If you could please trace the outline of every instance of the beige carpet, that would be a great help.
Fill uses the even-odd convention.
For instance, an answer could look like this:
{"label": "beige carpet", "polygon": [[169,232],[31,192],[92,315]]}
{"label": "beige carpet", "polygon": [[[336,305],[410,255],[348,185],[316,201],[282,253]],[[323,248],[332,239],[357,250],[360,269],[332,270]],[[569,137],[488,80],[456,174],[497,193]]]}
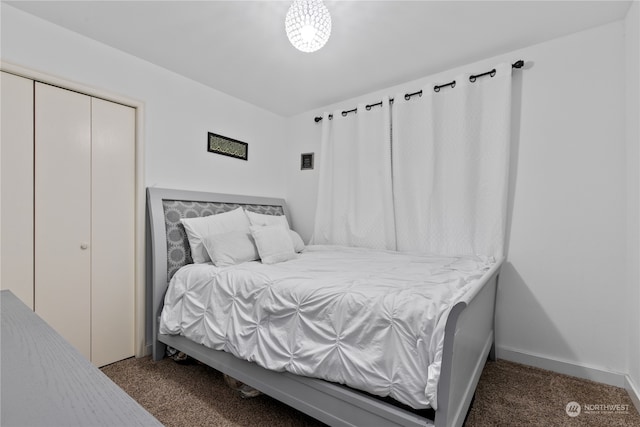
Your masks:
{"label": "beige carpet", "polygon": [[[640,417],[625,390],[504,361],[488,362],[484,370],[470,411],[464,426],[640,426]],[[101,370],[166,426],[263,426],[267,427],[292,426],[322,426],[322,424],[264,395],[250,399],[243,399],[226,385],[221,374],[214,370],[198,363],[180,365],[168,359],[155,363],[148,358],[128,359],[105,367]],[[581,412],[576,417],[569,417],[565,410],[568,403],[574,401],[579,404]]]}

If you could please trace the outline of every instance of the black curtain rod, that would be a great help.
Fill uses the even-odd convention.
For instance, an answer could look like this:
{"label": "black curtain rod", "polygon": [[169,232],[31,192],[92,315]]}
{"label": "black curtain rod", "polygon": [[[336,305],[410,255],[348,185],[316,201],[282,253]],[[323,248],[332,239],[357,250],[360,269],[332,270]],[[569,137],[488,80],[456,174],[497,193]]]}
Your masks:
{"label": "black curtain rod", "polygon": [[[496,69],[495,68],[491,70],[480,74],[475,75],[471,75],[469,78],[470,82],[475,82],[479,78],[490,74],[490,77],[494,77],[496,73]],[[456,81],[454,80],[450,82],[440,85],[434,86],[434,91],[439,92],[441,88],[449,86],[453,89],[456,85]],[[410,93],[404,95],[405,100],[409,100],[413,96],[417,95],[422,96],[422,90],[416,92]],[[512,64],[512,68],[521,69],[524,65],[524,60],[519,60]],[[381,102],[366,105],[365,109],[370,110],[373,106],[382,106],[382,100]],[[349,110],[344,110],[341,112],[342,116],[346,116],[350,113],[357,111],[357,108]],[[316,123],[322,120],[324,118],[322,116],[318,116],[313,119]],[[328,118],[331,119],[333,118],[333,114],[329,114]],[[394,99],[390,98],[390,103],[393,103]]]}

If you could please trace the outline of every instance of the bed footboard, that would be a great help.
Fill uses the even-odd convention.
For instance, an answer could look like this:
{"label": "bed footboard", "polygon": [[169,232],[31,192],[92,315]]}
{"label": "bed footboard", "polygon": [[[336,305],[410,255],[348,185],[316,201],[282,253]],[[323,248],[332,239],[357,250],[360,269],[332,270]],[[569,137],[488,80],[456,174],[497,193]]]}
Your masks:
{"label": "bed footboard", "polygon": [[461,302],[453,307],[448,317],[445,333],[440,379],[438,385],[438,408],[435,419],[435,426],[440,427],[461,426],[464,422],[467,413],[482,371],[494,345],[494,322],[495,304],[498,276],[502,260],[489,272],[487,281],[467,303]]}

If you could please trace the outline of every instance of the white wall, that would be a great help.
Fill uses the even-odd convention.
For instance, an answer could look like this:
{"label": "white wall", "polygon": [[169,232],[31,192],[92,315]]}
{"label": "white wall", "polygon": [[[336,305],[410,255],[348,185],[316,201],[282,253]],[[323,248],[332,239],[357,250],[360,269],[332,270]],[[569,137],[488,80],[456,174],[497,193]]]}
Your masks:
{"label": "white wall", "polygon": [[[78,83],[142,101],[145,105],[145,179],[147,186],[153,186],[268,196],[284,196],[284,175],[281,168],[285,131],[283,118],[152,64],[20,11],[2,2],[1,7],[1,60]],[[248,162],[206,152],[207,132],[213,132],[249,143]]]}
{"label": "white wall", "polygon": [[[629,323],[626,312],[626,249],[625,94],[625,60],[624,23],[621,21],[572,35],[326,107],[325,111],[353,107],[359,102],[377,102],[381,93],[393,95],[398,91],[415,91],[428,81],[447,82],[460,72],[483,72],[499,62],[522,59],[531,63],[529,69],[514,72],[514,128],[511,186],[509,256],[500,280],[497,315],[497,340],[499,356],[620,385],[627,368],[626,357]],[[289,158],[287,197],[299,230],[305,239],[311,237],[318,171],[299,171],[299,153],[309,151],[319,153],[320,125],[312,121],[322,111],[313,111],[290,118],[288,126]]]}
{"label": "white wall", "polygon": [[628,203],[627,210],[628,230],[627,257],[629,261],[628,270],[628,289],[629,337],[628,367],[629,383],[627,387],[635,398],[636,406],[640,412],[640,128],[639,124],[640,112],[639,104],[640,94],[640,3],[636,1],[632,5],[625,20],[626,62],[626,123],[627,159],[627,197]]}

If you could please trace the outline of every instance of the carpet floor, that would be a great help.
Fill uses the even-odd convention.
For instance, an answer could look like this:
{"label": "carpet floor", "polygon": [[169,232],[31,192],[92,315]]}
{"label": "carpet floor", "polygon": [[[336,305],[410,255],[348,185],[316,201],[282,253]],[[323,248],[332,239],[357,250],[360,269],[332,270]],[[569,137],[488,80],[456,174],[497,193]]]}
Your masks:
{"label": "carpet floor", "polygon": [[[501,360],[488,362],[482,374],[465,426],[608,426],[640,426],[640,416],[625,391],[626,390]],[[323,424],[265,395],[247,399],[241,398],[237,392],[228,387],[220,373],[199,363],[181,365],[167,358],[157,363],[147,357],[127,359],[102,368],[101,370],[167,427],[197,426],[246,427],[324,426]],[[580,413],[575,404],[572,418],[566,412],[569,402],[578,402]]]}

